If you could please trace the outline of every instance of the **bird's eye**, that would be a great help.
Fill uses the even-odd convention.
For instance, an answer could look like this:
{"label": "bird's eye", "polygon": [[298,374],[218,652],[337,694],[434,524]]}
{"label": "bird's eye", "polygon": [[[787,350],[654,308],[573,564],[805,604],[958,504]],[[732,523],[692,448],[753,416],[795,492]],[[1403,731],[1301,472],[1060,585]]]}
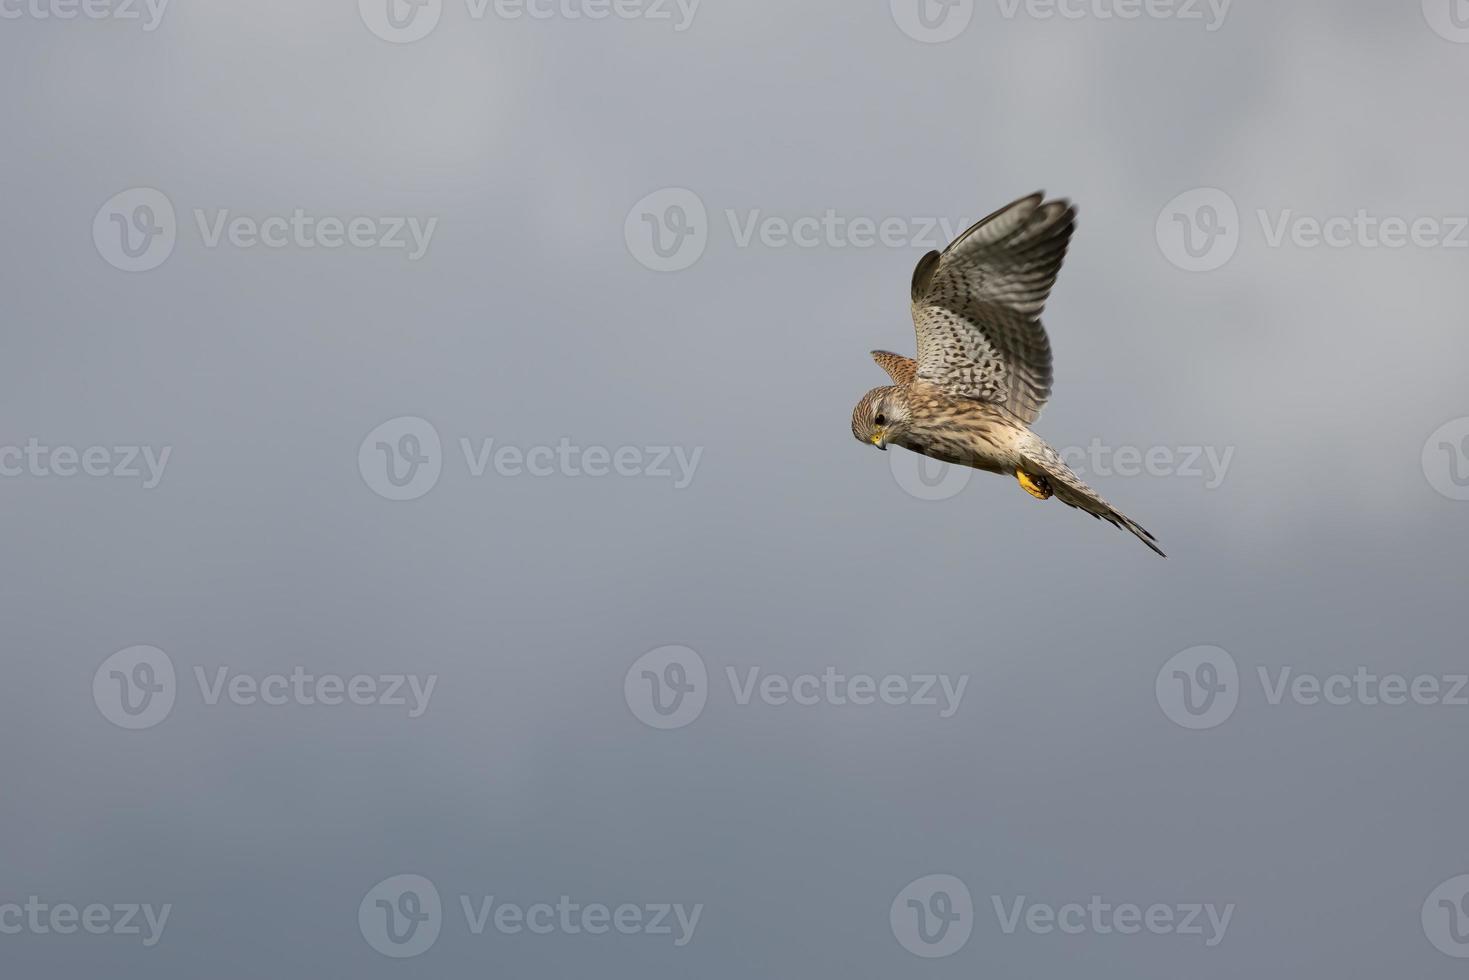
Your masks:
{"label": "bird's eye", "polygon": [[887,422],[885,415],[881,414],[877,414],[874,420],[876,425],[881,426],[885,426]]}

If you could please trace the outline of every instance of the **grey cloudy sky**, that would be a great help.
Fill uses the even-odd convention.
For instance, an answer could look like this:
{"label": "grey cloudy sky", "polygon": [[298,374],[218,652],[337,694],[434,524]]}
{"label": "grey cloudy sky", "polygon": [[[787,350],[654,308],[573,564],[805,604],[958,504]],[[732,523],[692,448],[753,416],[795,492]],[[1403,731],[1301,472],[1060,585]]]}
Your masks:
{"label": "grey cloudy sky", "polygon": [[[1,777],[0,973],[18,977],[975,977],[1458,976],[1469,938],[1460,748],[1469,729],[1461,608],[1469,498],[1469,277],[1463,93],[1469,78],[1469,3],[930,0],[702,0],[159,2],[0,0],[4,330],[0,375],[0,612],[6,625]],[[988,475],[943,474],[851,440],[850,406],[883,378],[866,351],[913,349],[906,288],[914,261],[951,230],[1039,187],[1078,203],[1080,226],[1046,318],[1056,355],[1056,394],[1036,428],[1170,552],[1163,563],[1128,536]]]}

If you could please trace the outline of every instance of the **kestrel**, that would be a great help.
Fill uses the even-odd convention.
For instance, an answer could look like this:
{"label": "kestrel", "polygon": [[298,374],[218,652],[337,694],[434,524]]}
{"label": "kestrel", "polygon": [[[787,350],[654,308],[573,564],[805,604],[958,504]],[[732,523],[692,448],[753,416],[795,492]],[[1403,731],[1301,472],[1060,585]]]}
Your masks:
{"label": "kestrel", "polygon": [[1149,532],[1111,506],[1068,467],[1060,454],[1029,429],[1052,391],[1052,350],[1040,317],[1063,262],[1075,226],[1076,210],[1066,200],[1045,201],[1041,192],[1015,202],[975,224],[941,252],[930,252],[919,261],[911,283],[912,312],[917,338],[917,361],[885,350],[871,353],[895,384],[870,390],[854,408],[851,428],[856,439],[885,450],[890,443],[942,461],[997,473],[1013,473],[1023,489],[1041,501],[1052,497],[1129,531],[1160,556],[1166,557]]}

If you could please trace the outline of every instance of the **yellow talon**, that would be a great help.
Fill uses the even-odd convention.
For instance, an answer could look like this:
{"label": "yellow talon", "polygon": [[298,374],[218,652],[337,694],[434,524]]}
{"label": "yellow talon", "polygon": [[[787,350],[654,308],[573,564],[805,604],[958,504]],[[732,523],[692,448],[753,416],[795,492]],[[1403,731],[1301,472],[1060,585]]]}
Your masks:
{"label": "yellow talon", "polygon": [[1044,500],[1051,498],[1054,494],[1046,477],[1032,477],[1021,469],[1017,469],[1015,474],[1022,488],[1037,499]]}

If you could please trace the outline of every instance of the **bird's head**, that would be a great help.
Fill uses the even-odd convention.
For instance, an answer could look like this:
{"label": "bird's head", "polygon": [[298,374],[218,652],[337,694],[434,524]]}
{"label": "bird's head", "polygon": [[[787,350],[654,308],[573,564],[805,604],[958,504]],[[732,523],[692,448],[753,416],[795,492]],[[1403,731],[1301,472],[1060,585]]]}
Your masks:
{"label": "bird's head", "polygon": [[910,414],[905,389],[895,386],[872,389],[861,399],[853,411],[852,430],[855,438],[884,450],[892,443],[901,443],[910,423]]}

